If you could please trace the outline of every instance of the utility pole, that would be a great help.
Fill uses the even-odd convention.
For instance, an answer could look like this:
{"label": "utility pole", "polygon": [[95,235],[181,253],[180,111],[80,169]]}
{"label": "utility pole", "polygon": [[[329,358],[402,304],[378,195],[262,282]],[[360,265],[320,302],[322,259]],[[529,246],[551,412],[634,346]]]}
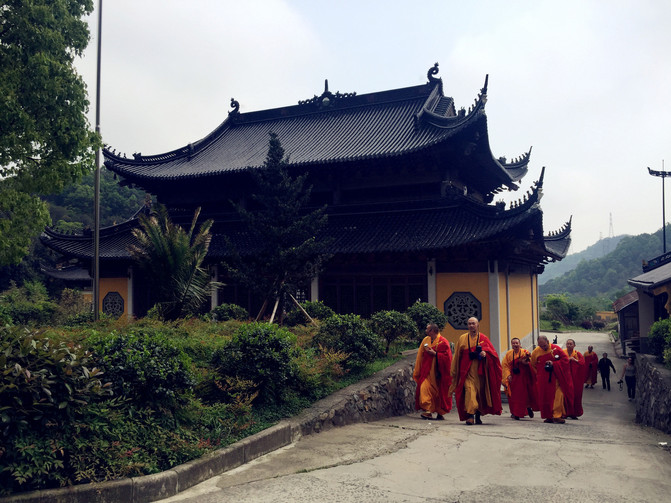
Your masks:
{"label": "utility pole", "polygon": [[648,171],[650,175],[662,178],[662,216],[663,222],[662,226],[663,234],[663,254],[666,254],[666,231],[665,208],[665,190],[664,181],[666,177],[671,176],[671,172],[664,171],[664,162],[662,159],[662,171],[655,171],[648,167]]}
{"label": "utility pole", "polygon": [[[101,148],[96,149],[95,160],[94,199],[94,222],[93,279],[93,312],[95,321],[99,320],[100,292],[100,282],[99,259],[100,254],[99,245],[100,215],[100,180],[101,158]],[[100,137],[100,103],[101,71],[101,51],[102,29],[102,0],[99,0],[98,7],[98,38],[97,45],[96,110],[96,120],[95,131]]]}

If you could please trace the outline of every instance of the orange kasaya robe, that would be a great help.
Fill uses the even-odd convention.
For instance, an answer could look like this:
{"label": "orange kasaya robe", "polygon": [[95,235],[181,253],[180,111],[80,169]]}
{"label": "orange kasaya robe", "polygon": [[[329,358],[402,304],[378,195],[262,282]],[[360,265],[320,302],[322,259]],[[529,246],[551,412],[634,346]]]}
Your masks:
{"label": "orange kasaya robe", "polygon": [[[520,417],[524,417],[528,415],[528,409],[539,411],[534,375],[530,367],[529,361],[530,353],[525,349],[521,348],[516,355],[512,349],[507,352],[502,363],[502,383],[505,388],[511,414]],[[511,378],[510,383],[508,379],[509,375]]]}
{"label": "orange kasaya robe", "polygon": [[[586,351],[583,356],[584,357],[586,370],[585,371],[585,378],[584,383],[587,384],[592,385],[596,384],[597,380],[598,372],[598,362],[599,358],[595,351]],[[574,380],[574,385],[578,385],[577,384]]]}
{"label": "orange kasaya robe", "polygon": [[[501,398],[501,386],[502,370],[498,355],[494,347],[486,336],[481,333],[471,339],[468,333],[461,335],[456,345],[451,369],[452,379],[452,389],[455,394],[455,399],[461,422],[465,421],[477,411],[482,415],[491,414],[500,415],[502,411]],[[487,355],[483,360],[476,358],[476,348],[478,344]],[[469,354],[473,352],[473,357]]]}
{"label": "orange kasaya robe", "polygon": [[[576,417],[583,415],[582,401],[583,389],[582,383],[585,381],[585,377],[586,367],[585,360],[582,354],[574,349],[572,354],[568,356],[568,351],[564,350],[569,358],[569,366],[573,384],[573,398],[572,403],[566,403],[566,415]],[[571,359],[573,357],[578,358],[577,362]]]}
{"label": "orange kasaya robe", "polygon": [[[561,347],[551,344],[545,352],[539,345],[532,351],[530,362],[536,376],[536,385],[540,411],[542,419],[559,418],[566,415],[566,403],[570,402],[571,408],[573,397],[573,383],[570,372],[568,357]],[[553,362],[552,371],[545,370],[545,363],[550,360]]]}
{"label": "orange kasaya robe", "polygon": [[[422,341],[418,350],[413,374],[413,378],[417,384],[415,395],[415,406],[417,410],[423,410],[429,412],[436,412],[441,415],[450,412],[452,405],[452,399],[449,390],[451,382],[450,369],[452,358],[452,354],[449,341],[438,334],[432,343],[430,336],[426,336]],[[438,354],[434,356],[425,352],[425,343]]]}

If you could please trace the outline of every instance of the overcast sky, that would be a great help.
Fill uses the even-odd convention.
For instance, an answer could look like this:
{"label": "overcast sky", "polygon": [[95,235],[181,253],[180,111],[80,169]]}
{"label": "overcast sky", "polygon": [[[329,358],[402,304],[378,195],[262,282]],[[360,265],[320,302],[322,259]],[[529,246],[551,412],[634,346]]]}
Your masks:
{"label": "overcast sky", "polygon": [[[513,159],[533,147],[530,169],[514,199],[523,195],[546,166],[543,207],[545,233],[558,229],[573,216],[571,253],[582,250],[611,233],[611,214],[613,235],[651,233],[662,225],[662,182],[648,174],[646,167],[671,171],[671,57],[671,2],[659,0],[408,1],[156,0],[108,0],[103,4],[101,114],[102,140],[121,153],[157,154],[173,150],[204,137],[226,119],[232,97],[239,101],[241,113],[290,105],[323,93],[326,78],[331,91],[366,93],[426,83],[426,71],[438,61],[445,94],[454,98],[457,108],[470,107],[489,73],[487,112],[492,154]],[[77,64],[88,85],[94,112],[97,12],[91,17],[92,39],[85,58]],[[650,250],[650,258],[661,254],[661,250]]]}

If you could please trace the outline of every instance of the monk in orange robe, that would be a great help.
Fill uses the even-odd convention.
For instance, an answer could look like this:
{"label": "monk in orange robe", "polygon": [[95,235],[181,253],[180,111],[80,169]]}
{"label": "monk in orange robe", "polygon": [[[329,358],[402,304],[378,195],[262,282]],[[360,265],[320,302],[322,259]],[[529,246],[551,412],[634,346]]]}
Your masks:
{"label": "monk in orange robe", "polygon": [[[585,381],[585,388],[593,388],[597,381],[598,373],[598,364],[599,358],[597,354],[593,351],[593,346],[588,346],[588,351],[585,352],[583,356],[585,361],[586,370]],[[574,386],[578,385],[579,383],[574,382]]]}
{"label": "monk in orange robe", "polygon": [[413,378],[417,384],[415,395],[415,406],[417,410],[422,410],[421,419],[433,419],[433,412],[437,413],[436,420],[444,420],[443,415],[449,412],[452,407],[452,399],[449,390],[451,382],[450,372],[452,357],[450,343],[439,332],[438,325],[431,323],[426,326],[426,336],[423,340],[418,350],[413,374]]}
{"label": "monk in orange robe", "polygon": [[502,370],[498,355],[494,347],[488,338],[479,331],[479,322],[477,318],[473,317],[468,320],[468,332],[460,336],[456,345],[451,369],[452,381],[451,391],[454,391],[458,413],[461,421],[465,421],[466,425],[482,424],[481,415],[494,414],[500,415],[502,411],[501,400],[501,389]]}
{"label": "monk in orange robe", "polygon": [[575,350],[575,341],[569,338],[566,342],[566,347],[565,351],[569,359],[569,367],[573,384],[573,400],[566,404],[566,416],[577,420],[579,416],[583,415],[582,401],[583,389],[582,384],[585,380],[585,375],[586,367],[583,355],[579,351]]}
{"label": "monk in orange robe", "polygon": [[519,338],[512,338],[511,343],[512,349],[507,352],[502,363],[502,381],[507,396],[512,419],[518,420],[527,415],[532,419],[534,416],[534,410],[539,410],[536,395],[536,390],[534,376],[530,367],[530,353],[525,349],[521,348],[521,343]]}
{"label": "monk in orange robe", "polygon": [[541,417],[548,423],[565,423],[566,409],[565,402],[573,402],[573,384],[570,372],[568,357],[564,351],[558,345],[550,344],[547,336],[541,335],[538,338],[538,346],[531,352],[530,363],[536,377],[536,385]]}

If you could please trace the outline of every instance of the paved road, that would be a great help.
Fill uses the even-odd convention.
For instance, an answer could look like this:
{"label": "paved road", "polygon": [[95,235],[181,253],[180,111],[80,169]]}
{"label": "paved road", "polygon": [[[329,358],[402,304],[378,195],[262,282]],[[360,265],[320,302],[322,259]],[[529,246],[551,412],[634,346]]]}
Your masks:
{"label": "paved road", "polygon": [[[615,383],[610,393],[598,387],[584,391],[585,414],[577,421],[568,420],[565,425],[543,423],[539,417],[518,421],[511,420],[505,403],[503,416],[484,416],[484,425],[468,427],[459,422],[455,410],[444,422],[423,421],[415,414],[364,424],[353,425],[306,437],[293,445],[267,455],[239,468],[208,480],[161,503],[284,502],[478,502],[562,501],[571,502],[634,502],[671,501],[671,452],[660,443],[671,443],[671,436],[634,424],[634,407]],[[615,348],[606,335],[577,333],[559,335],[559,344],[572,336],[581,352],[591,343],[599,354],[609,352],[619,372],[624,361],[615,359]]]}

